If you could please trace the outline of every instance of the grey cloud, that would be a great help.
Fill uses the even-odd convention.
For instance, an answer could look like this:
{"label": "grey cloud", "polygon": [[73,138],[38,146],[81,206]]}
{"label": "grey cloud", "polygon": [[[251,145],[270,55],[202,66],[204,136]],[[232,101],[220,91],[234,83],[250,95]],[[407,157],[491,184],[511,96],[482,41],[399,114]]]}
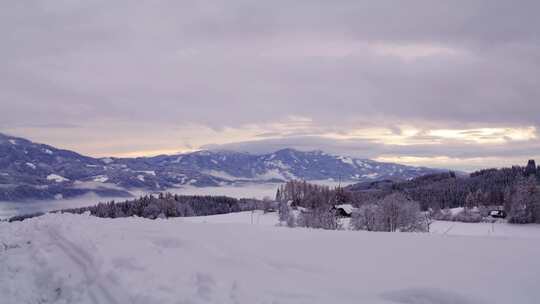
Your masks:
{"label": "grey cloud", "polygon": [[61,123],[45,123],[41,124],[39,123],[35,123],[23,124],[15,125],[15,127],[20,128],[38,128],[65,129],[74,129],[81,128],[82,126],[78,124],[68,123],[63,123],[59,122]]}
{"label": "grey cloud", "polygon": [[[56,124],[89,126],[109,121],[136,126],[142,120],[167,129],[186,123],[202,124],[220,132],[227,127],[240,128],[247,124],[261,124],[281,121],[292,115],[311,118],[313,129],[302,131],[304,135],[316,135],[321,130],[332,130],[336,133],[370,124],[389,128],[399,136],[399,124],[407,124],[428,128],[475,128],[485,126],[540,126],[540,19],[536,16],[540,8],[539,1],[472,0],[456,2],[425,0],[403,1],[236,1],[161,1],[157,2],[99,1],[76,2],[24,1],[0,3],[0,34],[3,38],[0,49],[0,120],[4,129],[33,124],[52,127]],[[444,48],[453,52],[433,54],[407,60],[391,54],[381,54],[374,51],[376,44],[388,47]],[[481,148],[448,143],[440,154],[467,152]],[[404,147],[376,146],[377,151],[403,151]],[[364,143],[358,147],[368,149],[374,143]],[[152,138],[142,138],[151,145]],[[138,136],[135,132],[121,136]]]}

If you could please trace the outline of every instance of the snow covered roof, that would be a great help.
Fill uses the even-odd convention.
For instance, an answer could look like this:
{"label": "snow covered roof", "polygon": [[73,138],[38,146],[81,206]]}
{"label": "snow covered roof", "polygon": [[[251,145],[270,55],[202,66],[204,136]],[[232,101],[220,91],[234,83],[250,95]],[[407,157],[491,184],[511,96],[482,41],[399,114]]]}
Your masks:
{"label": "snow covered roof", "polygon": [[334,208],[337,209],[341,209],[346,212],[346,213],[351,214],[355,208],[354,207],[352,204],[341,204],[339,205],[335,205]]}
{"label": "snow covered roof", "polygon": [[504,211],[502,210],[491,210],[489,213],[491,216],[504,214]]}

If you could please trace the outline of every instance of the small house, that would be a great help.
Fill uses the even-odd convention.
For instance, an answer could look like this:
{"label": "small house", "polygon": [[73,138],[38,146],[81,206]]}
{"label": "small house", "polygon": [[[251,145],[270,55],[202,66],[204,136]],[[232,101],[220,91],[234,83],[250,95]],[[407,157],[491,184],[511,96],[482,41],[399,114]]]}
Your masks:
{"label": "small house", "polygon": [[501,210],[492,210],[489,212],[489,216],[493,218],[506,218],[507,215],[505,211]]}
{"label": "small house", "polygon": [[341,217],[351,217],[353,212],[356,209],[350,204],[342,204],[338,205],[335,205],[332,209],[336,211],[337,215]]}

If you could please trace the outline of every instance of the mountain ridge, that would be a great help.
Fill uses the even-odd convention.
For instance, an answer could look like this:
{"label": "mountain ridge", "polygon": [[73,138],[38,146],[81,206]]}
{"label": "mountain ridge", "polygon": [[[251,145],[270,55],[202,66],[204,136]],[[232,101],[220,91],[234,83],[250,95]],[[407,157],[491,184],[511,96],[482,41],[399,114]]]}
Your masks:
{"label": "mountain ridge", "polygon": [[290,148],[281,149],[272,153],[256,154],[245,152],[210,150],[203,150],[187,153],[130,158],[114,157],[93,158],[73,151],[56,148],[45,144],[35,143],[26,139],[7,135],[0,133],[0,200],[11,201],[34,199],[64,198],[76,196],[91,191],[103,196],[128,196],[131,189],[142,189],[156,191],[189,185],[198,187],[234,185],[245,183],[276,183],[293,179],[347,181],[361,182],[382,179],[408,179],[442,170],[373,161],[373,160],[329,154],[319,150],[309,151],[301,151]]}

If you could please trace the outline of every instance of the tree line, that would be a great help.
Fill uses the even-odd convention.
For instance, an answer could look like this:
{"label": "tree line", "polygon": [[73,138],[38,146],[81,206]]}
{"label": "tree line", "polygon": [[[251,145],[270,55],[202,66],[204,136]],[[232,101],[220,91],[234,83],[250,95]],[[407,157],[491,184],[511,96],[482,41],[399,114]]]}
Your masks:
{"label": "tree line", "polygon": [[430,210],[437,212],[451,208],[464,207],[466,211],[474,209],[479,211],[493,209],[504,210],[507,214],[509,223],[540,223],[540,170],[536,165],[534,160],[530,160],[526,167],[514,166],[510,168],[492,169],[486,169],[474,172],[467,176],[461,177],[452,172],[425,176],[409,181],[397,183],[393,186],[392,191],[398,191],[408,194],[414,200],[419,202],[422,210]]}
{"label": "tree line", "polygon": [[106,218],[115,218],[136,216],[153,219],[158,218],[197,216],[204,216],[230,213],[260,209],[262,210],[270,208],[267,201],[251,199],[239,199],[223,196],[199,196],[179,195],[168,193],[160,193],[158,196],[150,195],[143,196],[137,199],[123,202],[116,202],[112,201],[105,203],[100,203],[94,206],[60,210],[63,212],[75,213],[80,214],[89,211],[91,215]]}
{"label": "tree line", "polygon": [[[280,221],[286,225],[330,229],[340,229],[339,216],[333,207],[339,204],[348,203],[356,207],[351,223],[354,228],[375,231],[428,231],[432,219],[474,222],[485,220],[491,210],[505,210],[508,222],[520,224],[531,223],[540,223],[540,169],[532,159],[525,167],[515,166],[508,168],[479,170],[464,177],[453,172],[446,172],[422,176],[408,181],[376,181],[369,183],[361,183],[345,187],[331,188],[327,186],[310,184],[304,181],[290,181],[279,187],[276,194],[276,201],[280,202]],[[455,214],[451,213],[450,208],[462,207],[462,211]]]}
{"label": "tree line", "polygon": [[[62,209],[52,212],[62,212],[80,214],[87,212],[94,216],[105,218],[119,218],[135,216],[152,219],[174,217],[201,216],[231,213],[236,212],[256,210],[270,210],[274,207],[271,201],[266,200],[246,199],[239,199],[223,196],[197,196],[179,195],[168,193],[161,193],[157,195],[146,195],[136,199],[119,202],[112,201],[100,203],[96,205],[86,207]],[[9,219],[9,221],[20,221],[29,218],[43,215],[43,213],[36,213],[34,214],[15,216]]]}

